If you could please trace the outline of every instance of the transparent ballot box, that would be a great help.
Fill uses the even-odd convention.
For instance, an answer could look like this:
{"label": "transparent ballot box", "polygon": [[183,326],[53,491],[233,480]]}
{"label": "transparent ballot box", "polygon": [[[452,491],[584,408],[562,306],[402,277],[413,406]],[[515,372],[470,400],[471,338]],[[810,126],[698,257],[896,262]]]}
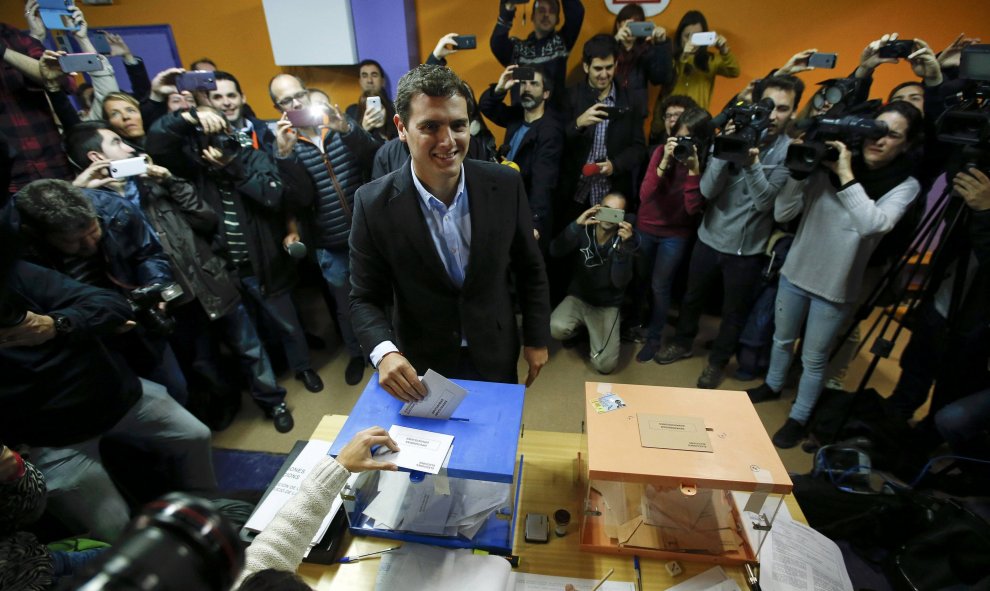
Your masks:
{"label": "transparent ballot box", "polygon": [[586,383],[587,483],[581,530],[581,548],[586,551],[625,554],[736,565],[758,561],[759,550],[793,485],[746,392],[596,383]]}
{"label": "transparent ballot box", "polygon": [[522,385],[452,380],[469,391],[451,420],[419,418],[399,415],[403,403],[387,394],[373,378],[362,394],[330,450],[334,457],[358,431],[377,425],[387,428],[394,425],[453,435],[452,449],[444,468],[436,475],[402,469],[397,472],[364,472],[351,477],[341,494],[351,533],[457,548],[479,549],[509,555],[512,549],[514,516],[518,497],[514,476],[521,423],[524,389]]}

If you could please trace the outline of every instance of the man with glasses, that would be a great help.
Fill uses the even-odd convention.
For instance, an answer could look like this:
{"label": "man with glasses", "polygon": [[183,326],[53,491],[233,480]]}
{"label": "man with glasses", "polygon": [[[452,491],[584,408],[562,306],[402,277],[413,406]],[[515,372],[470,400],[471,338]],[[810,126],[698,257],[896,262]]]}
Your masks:
{"label": "man with glasses", "polygon": [[[294,160],[306,168],[312,178],[316,191],[313,215],[308,217],[313,221],[313,244],[321,271],[333,297],[337,322],[350,359],[345,372],[345,381],[350,385],[356,385],[362,380],[366,361],[358,340],[352,328],[348,311],[350,283],[348,242],[355,192],[370,169],[378,143],[351,118],[343,114],[337,105],[315,106],[310,104],[309,92],[299,78],[285,73],[272,78],[269,88],[274,106],[284,113],[276,125],[275,158]],[[308,112],[314,117],[310,122],[290,122],[288,112]],[[299,239],[290,235],[286,242]]]}

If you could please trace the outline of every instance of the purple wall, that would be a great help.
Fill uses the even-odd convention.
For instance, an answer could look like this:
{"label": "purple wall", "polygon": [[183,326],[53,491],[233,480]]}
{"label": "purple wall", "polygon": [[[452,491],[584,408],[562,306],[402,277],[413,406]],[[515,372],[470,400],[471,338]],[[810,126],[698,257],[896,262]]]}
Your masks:
{"label": "purple wall", "polygon": [[420,63],[413,0],[351,0],[352,17],[357,49],[358,60],[373,59],[381,63],[387,76],[390,95],[394,98],[398,79],[412,67]]}

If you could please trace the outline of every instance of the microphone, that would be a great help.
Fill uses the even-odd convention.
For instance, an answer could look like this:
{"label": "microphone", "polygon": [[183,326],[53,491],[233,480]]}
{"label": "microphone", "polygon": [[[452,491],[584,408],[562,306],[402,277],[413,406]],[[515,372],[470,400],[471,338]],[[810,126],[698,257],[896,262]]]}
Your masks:
{"label": "microphone", "polygon": [[588,177],[594,176],[600,174],[601,171],[597,163],[586,163],[582,168],[582,172],[583,176]]}

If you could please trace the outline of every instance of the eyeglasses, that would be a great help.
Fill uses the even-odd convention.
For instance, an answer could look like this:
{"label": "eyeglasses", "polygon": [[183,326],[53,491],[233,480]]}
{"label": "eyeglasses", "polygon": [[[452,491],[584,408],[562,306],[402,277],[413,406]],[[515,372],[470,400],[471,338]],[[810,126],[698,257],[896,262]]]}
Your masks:
{"label": "eyeglasses", "polygon": [[669,121],[675,120],[680,117],[682,113],[680,112],[675,112],[673,113],[668,113],[664,114],[663,119]]}
{"label": "eyeglasses", "polygon": [[302,90],[290,96],[281,99],[277,101],[277,104],[282,107],[287,107],[291,105],[293,101],[298,101],[303,104],[304,99],[308,98],[308,91]]}

